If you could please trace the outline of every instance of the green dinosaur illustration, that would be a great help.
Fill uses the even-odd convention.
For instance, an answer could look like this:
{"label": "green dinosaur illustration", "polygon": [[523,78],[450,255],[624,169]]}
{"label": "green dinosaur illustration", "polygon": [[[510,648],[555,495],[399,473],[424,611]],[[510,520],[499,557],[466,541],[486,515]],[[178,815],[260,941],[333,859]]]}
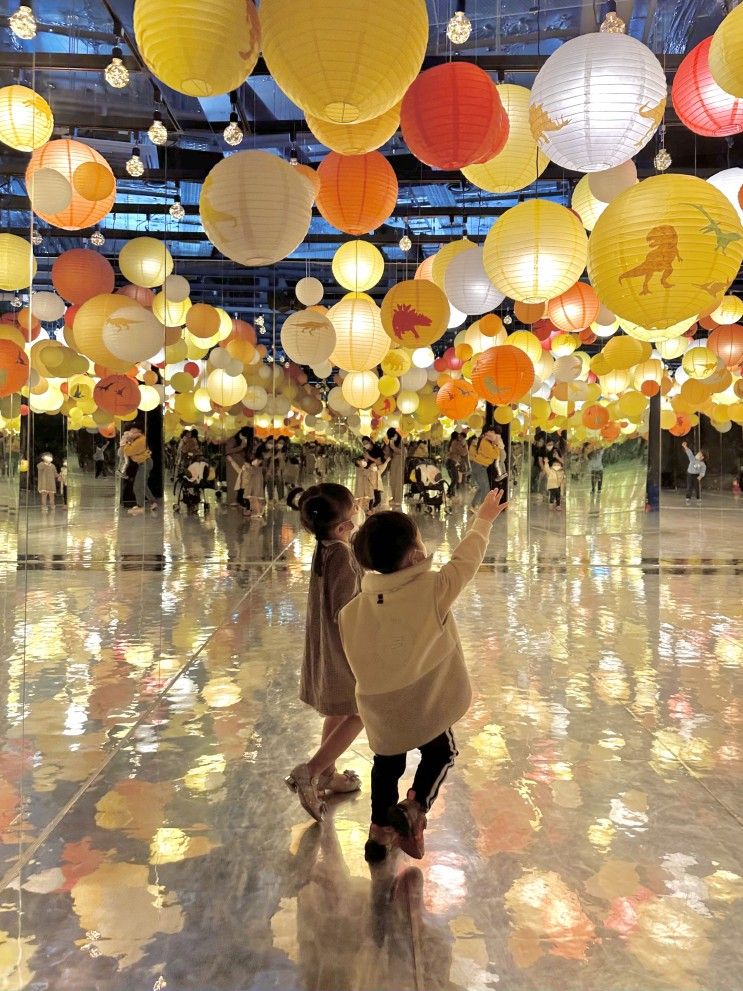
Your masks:
{"label": "green dinosaur illustration", "polygon": [[709,213],[705,208],[695,204],[684,204],[700,212],[709,222],[706,226],[701,229],[701,233],[710,233],[714,235],[716,239],[716,250],[726,253],[727,247],[731,244],[742,239],[743,235],[734,231],[725,231]]}

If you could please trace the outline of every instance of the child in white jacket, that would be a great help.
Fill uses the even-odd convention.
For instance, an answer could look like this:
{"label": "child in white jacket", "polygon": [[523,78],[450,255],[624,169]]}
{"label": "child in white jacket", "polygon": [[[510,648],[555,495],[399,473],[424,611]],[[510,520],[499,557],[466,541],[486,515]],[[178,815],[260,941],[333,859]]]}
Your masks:
{"label": "child in white jacket", "polygon": [[[340,633],[345,653],[356,680],[356,702],[375,756],[372,772],[371,827],[364,854],[369,862],[382,860],[395,842],[416,860],[423,857],[426,816],[457,754],[451,726],[465,714],[471,702],[471,687],[451,606],[480,568],[487,546],[493,521],[507,507],[501,503],[502,491],[496,488],[485,499],[474,522],[446,565],[435,573],[414,521],[400,512],[383,512],[369,517],[356,536],[352,545],[358,563],[368,572],[362,580],[361,593],[340,611]],[[408,751],[418,748],[422,757],[406,799],[399,803],[398,784],[405,770]]]}

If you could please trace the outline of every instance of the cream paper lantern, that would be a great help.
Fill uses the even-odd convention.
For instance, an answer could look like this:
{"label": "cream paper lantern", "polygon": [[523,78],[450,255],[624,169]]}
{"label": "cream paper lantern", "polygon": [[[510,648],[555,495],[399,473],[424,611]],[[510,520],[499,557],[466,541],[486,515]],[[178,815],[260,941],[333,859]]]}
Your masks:
{"label": "cream paper lantern", "polygon": [[478,246],[474,249],[462,252],[452,259],[446,270],[444,281],[444,289],[451,305],[465,315],[481,315],[494,309],[502,303],[505,297],[489,279],[483,265],[483,248]]}
{"label": "cream paper lantern", "polygon": [[414,351],[412,357],[413,364],[418,368],[423,369],[431,368],[435,360],[435,355],[433,351],[430,347],[422,347]]}
{"label": "cream paper lantern", "polygon": [[372,298],[363,293],[349,293],[329,310],[327,315],[335,328],[336,336],[336,346],[329,360],[336,366],[347,371],[367,371],[379,364],[390,349],[391,342],[382,324],[380,310]]}
{"label": "cream paper lantern", "polygon": [[288,357],[298,364],[311,366],[327,361],[333,352],[336,344],[336,333],[332,321],[322,313],[306,310],[289,315],[281,330],[281,344]]}
{"label": "cream paper lantern", "polygon": [[342,287],[352,292],[365,292],[378,284],[384,273],[384,256],[373,244],[362,240],[353,240],[340,245],[333,258],[332,267],[333,276]]}
{"label": "cream paper lantern", "polygon": [[324,288],[321,281],[313,277],[304,277],[297,282],[295,289],[295,294],[298,301],[305,306],[314,306],[320,303],[324,294]]}
{"label": "cream paper lantern", "polygon": [[60,214],[69,207],[73,196],[73,190],[69,179],[54,168],[39,168],[32,176],[28,184],[28,193],[34,212],[42,217]]}
{"label": "cream paper lantern", "polygon": [[422,275],[423,278],[428,278],[444,292],[446,272],[450,263],[458,254],[475,249],[476,245],[468,238],[464,237],[444,245],[432,258],[429,274]]}
{"label": "cream paper lantern", "polygon": [[258,412],[265,408],[268,401],[268,394],[262,386],[254,385],[249,385],[242,400],[243,405],[248,409]]}
{"label": "cream paper lantern", "polygon": [[139,410],[147,412],[154,410],[161,404],[163,397],[157,387],[144,384],[140,386],[140,401],[138,405]]}
{"label": "cream paper lantern", "polygon": [[355,409],[369,409],[380,397],[378,376],[371,370],[363,371],[350,371],[342,383],[342,395],[346,402]]}
{"label": "cream paper lantern", "polygon": [[581,172],[596,172],[616,167],[636,155],[650,140],[662,121],[667,97],[667,83],[664,71],[656,56],[641,42],[629,35],[599,32],[577,36],[560,46],[547,60],[536,77],[530,99],[530,121],[533,136],[543,153],[559,166]]}
{"label": "cream paper lantern", "polygon": [[210,373],[207,379],[206,388],[211,400],[218,405],[224,407],[229,407],[242,401],[247,391],[247,383],[242,375],[231,376],[221,369],[216,369]]}
{"label": "cream paper lantern", "polygon": [[354,412],[354,407],[347,402],[343,395],[342,386],[336,386],[329,391],[327,399],[327,404],[330,409],[342,416],[351,416]]}
{"label": "cream paper lantern", "polygon": [[164,327],[151,311],[133,301],[109,315],[103,325],[102,336],[103,343],[108,350],[118,358],[132,364],[152,358],[163,348],[165,341]]}
{"label": "cream paper lantern", "polygon": [[633,160],[629,160],[613,168],[598,172],[588,173],[588,183],[591,193],[598,201],[607,204],[615,197],[638,181],[636,167]]}
{"label": "cream paper lantern", "polygon": [[397,406],[400,412],[404,415],[411,415],[417,410],[420,403],[420,397],[416,392],[408,391],[401,391],[396,398]]}
{"label": "cream paper lantern", "polygon": [[48,292],[40,292],[34,294],[31,298],[31,310],[33,317],[43,322],[51,322],[59,320],[64,316],[66,307],[64,302],[56,293]]}
{"label": "cream paper lantern", "polygon": [[291,254],[306,236],[312,216],[313,194],[309,184],[296,169],[275,155],[253,150],[235,154],[223,159],[209,172],[202,187],[199,205],[201,219],[208,238],[224,256],[245,266],[260,266],[273,264]]}
{"label": "cream paper lantern", "polygon": [[588,231],[592,231],[597,221],[608,205],[595,197],[591,191],[589,183],[589,176],[587,175],[581,178],[576,185],[571,198],[571,207],[579,216],[583,225]]}
{"label": "cream paper lantern", "polygon": [[122,274],[126,280],[134,285],[151,289],[162,285],[172,272],[174,264],[173,259],[165,243],[155,238],[143,236],[133,239],[125,244],[119,254],[119,266]]}
{"label": "cream paper lantern", "polygon": [[719,172],[709,177],[707,181],[722,193],[730,202],[737,212],[742,225],[743,223],[743,206],[739,198],[741,190],[743,187],[743,168],[733,167]]}
{"label": "cream paper lantern", "polygon": [[400,378],[400,383],[402,391],[417,392],[425,386],[428,378],[425,368],[421,367],[413,366]]}
{"label": "cream paper lantern", "polygon": [[314,374],[320,379],[325,379],[332,374],[333,367],[331,361],[325,361],[311,366]]}
{"label": "cream paper lantern", "polygon": [[176,303],[182,302],[190,296],[190,285],[187,279],[179,275],[174,274],[168,276],[164,281],[162,290],[165,295],[171,302]]}

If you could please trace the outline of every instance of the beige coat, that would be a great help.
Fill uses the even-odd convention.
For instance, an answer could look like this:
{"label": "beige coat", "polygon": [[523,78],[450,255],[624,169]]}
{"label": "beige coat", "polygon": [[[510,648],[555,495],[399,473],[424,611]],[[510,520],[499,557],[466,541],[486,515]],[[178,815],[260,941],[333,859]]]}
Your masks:
{"label": "beige coat", "polygon": [[478,517],[447,563],[438,573],[433,571],[430,557],[415,566],[387,575],[367,573],[362,580],[361,593],[340,612],[340,633],[345,653],[356,680],[356,698],[372,751],[384,755],[403,753],[429,742],[466,714],[471,700],[471,689],[456,624],[450,610],[461,592],[477,573],[487,548],[492,524]]}

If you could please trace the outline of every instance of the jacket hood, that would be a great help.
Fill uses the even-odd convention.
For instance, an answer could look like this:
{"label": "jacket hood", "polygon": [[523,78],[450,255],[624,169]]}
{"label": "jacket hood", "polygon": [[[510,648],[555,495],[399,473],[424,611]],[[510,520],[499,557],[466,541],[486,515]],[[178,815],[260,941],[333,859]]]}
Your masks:
{"label": "jacket hood", "polygon": [[415,580],[421,575],[431,570],[434,560],[429,556],[414,566],[389,574],[382,574],[374,572],[366,573],[362,579],[361,592],[375,593],[395,590],[404,586]]}

